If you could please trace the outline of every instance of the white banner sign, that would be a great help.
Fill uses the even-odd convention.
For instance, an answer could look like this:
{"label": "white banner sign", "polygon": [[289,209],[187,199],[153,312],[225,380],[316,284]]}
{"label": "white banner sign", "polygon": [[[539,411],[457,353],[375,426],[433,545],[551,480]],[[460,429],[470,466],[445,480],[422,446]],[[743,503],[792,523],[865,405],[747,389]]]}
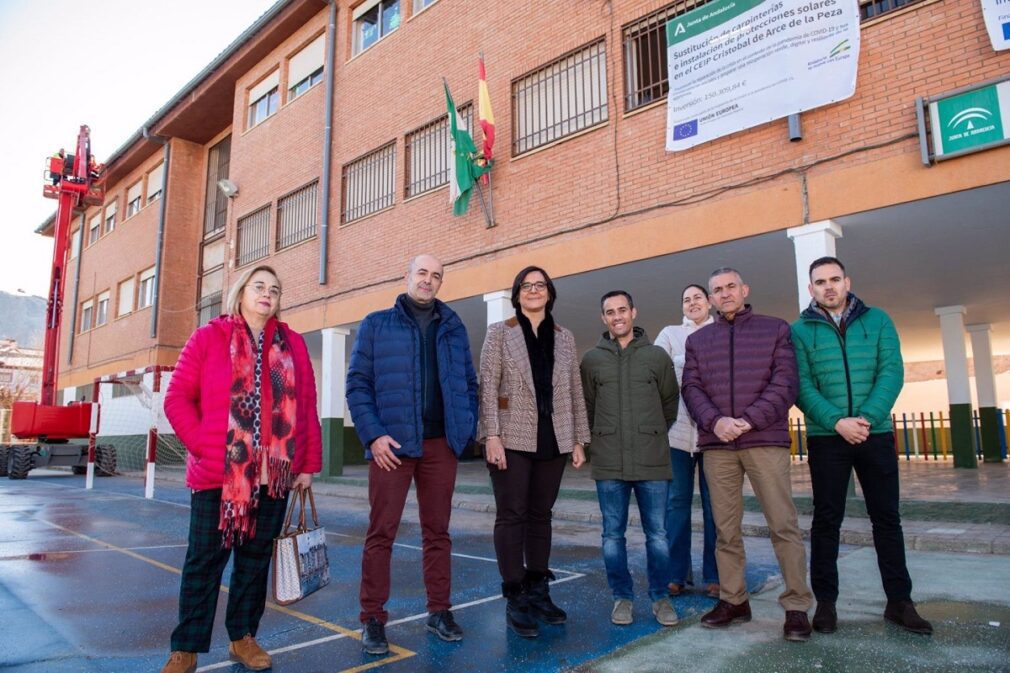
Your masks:
{"label": "white banner sign", "polygon": [[715,0],[668,21],[667,28],[669,89],[666,151],[679,151],[754,126],[848,98],[855,90],[860,42],[858,0]]}
{"label": "white banner sign", "polygon": [[993,48],[997,51],[1010,49],[1010,0],[981,0],[984,19]]}

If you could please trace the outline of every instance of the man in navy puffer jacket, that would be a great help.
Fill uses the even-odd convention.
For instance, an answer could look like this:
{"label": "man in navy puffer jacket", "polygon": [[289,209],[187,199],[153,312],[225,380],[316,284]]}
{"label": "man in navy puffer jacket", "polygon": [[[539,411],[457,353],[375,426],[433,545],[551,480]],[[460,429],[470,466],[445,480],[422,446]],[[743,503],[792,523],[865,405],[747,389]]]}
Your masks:
{"label": "man in navy puffer jacket", "polygon": [[423,542],[423,570],[428,612],[427,629],[445,641],[459,641],[463,635],[450,610],[451,547],[449,524],[458,458],[475,435],[478,409],[477,382],[465,326],[448,306],[435,298],[443,279],[443,264],[428,254],[413,258],[406,274],[407,292],[399,296],[392,308],[370,314],[361,322],[351,355],[346,386],[348,405],[359,437],[369,460],[369,526],[363,550],[360,596],[364,652],[378,655],[389,651],[384,629],[388,614],[384,606],[390,595],[390,554],[411,482],[415,481]]}
{"label": "man in navy puffer jacket", "polygon": [[786,613],[783,636],[790,641],[808,640],[811,630],[807,614],[813,599],[807,584],[805,550],[791,493],[788,412],[796,400],[798,388],[797,365],[788,323],[780,319],[753,313],[745,302],[749,289],[735,269],[723,268],[714,271],[709,280],[710,301],[720,311],[717,321],[693,333],[687,338],[682,393],[686,406],[699,430],[698,447],[704,451],[704,467],[717,534],[716,560],[720,578],[720,602],[700,620],[705,627],[722,628],[751,618],[745,575],[746,560],[741,528],[743,511],[743,479],[746,474],[761,505],[770,530],[772,542],[786,588],[778,598]]}

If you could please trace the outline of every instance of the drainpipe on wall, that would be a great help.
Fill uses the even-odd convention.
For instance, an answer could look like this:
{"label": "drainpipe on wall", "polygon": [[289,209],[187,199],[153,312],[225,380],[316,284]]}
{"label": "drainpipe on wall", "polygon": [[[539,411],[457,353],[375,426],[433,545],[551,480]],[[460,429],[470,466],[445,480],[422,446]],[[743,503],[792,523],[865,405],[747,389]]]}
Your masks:
{"label": "drainpipe on wall", "polygon": [[166,206],[168,195],[168,183],[170,152],[169,138],[154,135],[150,133],[148,127],[143,127],[142,132],[143,137],[163,146],[163,159],[162,182],[159,210],[159,215],[155,254],[155,265],[150,336],[152,338],[157,338],[160,291],[160,280],[161,260],[163,248],[165,227]]}
{"label": "drainpipe on wall", "polygon": [[326,78],[324,136],[321,183],[322,197],[322,209],[320,227],[320,252],[319,285],[327,285],[328,242],[330,211],[331,153],[333,114],[335,41],[336,36],[335,31],[337,4],[335,0],[328,0],[330,4],[327,32],[327,49],[324,67]]}
{"label": "drainpipe on wall", "polygon": [[82,211],[81,218],[81,223],[78,232],[78,250],[73,289],[72,306],[71,319],[68,332],[68,344],[67,365],[72,364],[75,338],[75,331],[77,323],[77,318],[79,291],[79,283],[82,263],[83,241],[83,237],[85,226],[85,216]]}

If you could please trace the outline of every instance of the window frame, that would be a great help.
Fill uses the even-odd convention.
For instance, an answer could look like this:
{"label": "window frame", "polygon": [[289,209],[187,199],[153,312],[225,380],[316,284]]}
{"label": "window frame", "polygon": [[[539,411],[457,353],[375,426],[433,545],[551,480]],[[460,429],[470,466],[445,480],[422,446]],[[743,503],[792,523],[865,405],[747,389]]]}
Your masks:
{"label": "window frame", "polygon": [[[143,178],[139,179],[127,189],[127,211],[125,219],[129,219],[141,211],[143,207],[143,198],[144,194],[143,185]],[[129,199],[130,193],[134,187],[139,187],[137,196],[131,200]]]}
{"label": "window frame", "polygon": [[99,211],[88,219],[88,237],[86,247],[91,247],[101,238],[102,218],[102,211]]}
{"label": "window frame", "polygon": [[103,235],[106,235],[115,230],[116,222],[116,216],[118,212],[118,197],[105,204],[103,211]]}
{"label": "window frame", "polygon": [[81,310],[79,328],[78,332],[82,334],[93,329],[94,305],[94,299],[92,298],[80,303]]}
{"label": "window frame", "polygon": [[136,305],[137,311],[153,306],[155,275],[155,267],[151,266],[140,273],[139,276]]}
{"label": "window frame", "polygon": [[[270,228],[272,204],[268,203],[253,210],[237,219],[235,241],[235,267],[241,267],[265,258],[270,255]],[[252,241],[255,245],[249,257],[243,257],[242,236],[244,231],[249,236],[257,235]],[[264,231],[253,234],[248,228],[254,226],[262,227]],[[262,218],[262,222],[258,219],[253,218]]]}
{"label": "window frame", "polygon": [[[352,56],[356,56],[368,50],[399,29],[403,22],[403,13],[402,0],[367,0],[359,5],[359,9],[355,9],[352,14]],[[377,37],[367,46],[363,45],[362,24],[362,17],[378,8],[376,25]],[[385,7],[395,4],[398,17],[394,26],[383,32]],[[360,7],[368,5],[367,9],[361,10]]]}
{"label": "window frame", "polygon": [[[135,275],[124,279],[117,283],[117,294],[116,319],[127,316],[134,312],[135,308],[136,297],[137,279]],[[129,283],[129,308],[123,312],[123,307],[124,285]]]}
{"label": "window frame", "polygon": [[[344,164],[341,169],[341,224],[349,224],[394,206],[396,202],[396,140],[394,139]],[[381,162],[388,162],[388,166],[383,165],[376,169],[378,177],[376,181],[380,183],[389,180],[389,191],[371,199],[371,201],[363,201],[353,207],[348,206],[351,192],[350,178],[358,166],[366,166],[368,161]],[[364,199],[377,191],[370,192],[362,185],[354,184],[354,191]],[[353,217],[348,216],[351,212],[355,213]],[[381,183],[378,188],[386,188]],[[383,175],[386,170],[389,175]],[[361,168],[361,172],[367,169]]]}
{"label": "window frame", "polygon": [[[144,205],[149,205],[162,196],[165,180],[165,165],[163,161],[146,173],[146,178],[147,184],[145,201]],[[157,177],[160,168],[160,178],[157,183],[155,191],[152,192],[152,176]]]}
{"label": "window frame", "polygon": [[95,328],[100,327],[108,323],[108,311],[110,302],[111,294],[109,290],[106,290],[98,295],[96,298],[94,325]]}
{"label": "window frame", "polygon": [[[404,137],[404,199],[410,199],[440,189],[448,184],[450,170],[448,164],[448,158],[450,142],[450,119],[446,113],[406,133]],[[414,180],[415,147],[421,139],[429,138],[435,136],[431,153],[435,158],[435,171],[431,174],[423,175],[420,179]],[[473,119],[474,105],[472,100],[457,106],[457,112],[466,124],[467,131],[472,134],[474,125]],[[438,165],[441,160],[443,166]]]}
{"label": "window frame", "polygon": [[[318,236],[319,219],[318,214],[318,200],[319,180],[315,179],[279,198],[277,202],[274,248],[278,252]],[[289,203],[295,208],[298,214],[291,216],[295,217],[309,211],[311,219],[311,226],[288,224],[292,230],[285,235],[285,225],[283,219]],[[297,201],[302,199],[311,203],[302,204]]]}

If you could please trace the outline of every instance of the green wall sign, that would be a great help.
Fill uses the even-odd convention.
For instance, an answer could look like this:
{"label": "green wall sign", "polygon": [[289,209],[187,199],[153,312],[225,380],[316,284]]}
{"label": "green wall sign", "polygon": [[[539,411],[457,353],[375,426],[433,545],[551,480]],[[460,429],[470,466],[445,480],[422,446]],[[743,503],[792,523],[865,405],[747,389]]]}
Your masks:
{"label": "green wall sign", "polygon": [[984,149],[1010,142],[1010,81],[1004,81],[948,96],[932,98],[928,105],[934,156],[937,160]]}

